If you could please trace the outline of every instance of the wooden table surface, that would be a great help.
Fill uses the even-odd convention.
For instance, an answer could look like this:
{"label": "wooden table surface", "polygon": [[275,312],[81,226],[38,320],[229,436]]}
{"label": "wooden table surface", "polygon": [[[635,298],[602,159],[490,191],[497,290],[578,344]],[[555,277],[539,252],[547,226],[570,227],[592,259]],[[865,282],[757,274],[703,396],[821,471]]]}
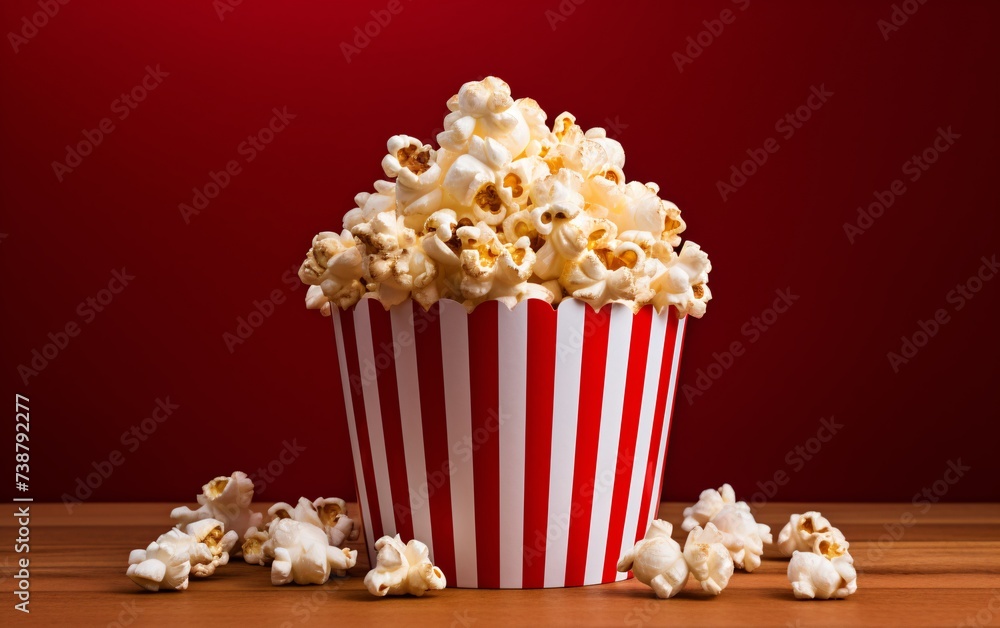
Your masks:
{"label": "wooden table surface", "polygon": [[[14,610],[16,558],[12,551],[17,529],[11,516],[0,518],[0,536],[3,540],[0,579],[4,584],[0,625],[144,626],[221,625],[268,626],[428,624],[457,627],[499,625],[732,625],[823,626],[828,625],[975,626],[1000,625],[1000,504],[817,504],[769,503],[757,511],[759,521],[771,525],[775,535],[791,513],[817,508],[847,535],[859,574],[859,592],[845,601],[802,601],[794,599],[786,574],[787,562],[769,550],[761,567],[751,575],[738,571],[720,597],[705,595],[692,579],[675,599],[657,600],[649,589],[633,580],[611,584],[576,588],[515,591],[445,589],[419,598],[374,598],[363,587],[363,577],[369,567],[360,541],[350,544],[360,550],[358,564],[347,578],[333,578],[325,586],[271,586],[268,568],[245,564],[238,558],[207,579],[192,579],[188,591],[156,594],[142,591],[125,576],[129,551],[146,545],[170,527],[170,504],[82,504],[70,515],[61,504],[31,504],[30,616]],[[678,525],[684,504],[664,503],[659,516]],[[351,504],[351,516],[357,516],[357,504]]]}

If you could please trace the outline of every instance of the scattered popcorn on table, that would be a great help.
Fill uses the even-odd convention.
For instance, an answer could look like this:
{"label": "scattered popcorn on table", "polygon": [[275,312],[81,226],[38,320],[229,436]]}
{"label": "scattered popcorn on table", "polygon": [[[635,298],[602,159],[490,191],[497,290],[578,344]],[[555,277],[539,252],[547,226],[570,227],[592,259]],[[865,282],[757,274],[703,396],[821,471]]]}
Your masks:
{"label": "scattered popcorn on table", "polygon": [[414,539],[404,545],[398,533],[395,537],[383,536],[375,544],[377,555],[376,566],[367,573],[364,582],[369,592],[373,595],[381,597],[388,595],[407,595],[422,596],[427,590],[438,590],[446,588],[446,578],[440,569],[432,564],[427,546],[423,543]]}
{"label": "scattered popcorn on table", "polygon": [[440,299],[454,299],[471,309],[485,300],[498,300],[510,307],[526,299],[540,299],[553,304],[571,296],[597,307],[618,301],[636,310],[649,303],[659,310],[673,305],[679,315],[702,316],[712,295],[707,285],[712,263],[696,243],[680,240],[686,225],[677,206],[660,198],[657,184],[625,181],[625,150],[601,128],[582,129],[570,113],[559,114],[548,128],[545,113],[532,98],[513,99],[508,84],[493,76],[467,83],[448,102],[443,132],[437,136],[439,149],[408,135],[390,136],[381,165],[388,180],[375,181],[374,191],[357,194],[354,208],[344,215],[342,232],[322,232],[315,236],[298,275],[309,286],[305,304],[329,316],[331,307],[348,308],[365,296],[378,299],[386,309],[411,297],[426,308]]}
{"label": "scattered popcorn on table", "polygon": [[849,545],[840,530],[832,526],[829,521],[816,511],[810,511],[803,514],[793,514],[789,522],[780,531],[777,541],[777,548],[783,556],[791,556],[796,551],[812,552],[817,553],[817,545],[823,539],[834,542],[846,550]]}
{"label": "scattered popcorn on table", "polygon": [[187,588],[189,575],[204,577],[212,575],[217,567],[228,563],[230,551],[236,543],[238,536],[235,531],[226,532],[223,522],[213,519],[205,519],[188,525],[183,532],[178,526],[162,535],[144,550],[133,550],[130,554],[127,576],[140,586],[150,591],[169,590],[183,590]]}
{"label": "scattered popcorn on table", "polygon": [[[727,540],[714,524],[709,521],[704,529],[699,526],[694,527],[690,532],[684,546],[683,553],[692,576],[699,582],[705,591],[717,595],[727,586],[735,568],[731,553],[742,548],[742,542],[731,537]],[[724,545],[724,541],[728,541],[730,546]]]}
{"label": "scattered popcorn on table", "polygon": [[638,581],[652,588],[658,598],[667,599],[673,597],[684,587],[689,575],[689,567],[678,543],[671,538],[673,524],[660,520],[653,520],[643,539],[621,558],[617,566],[619,573],[631,570]]}
{"label": "scattered popcorn on table", "polygon": [[734,490],[729,484],[724,484],[718,489],[706,489],[700,494],[698,502],[693,506],[686,508],[683,512],[684,520],[681,526],[682,530],[689,531],[696,526],[704,526],[727,504],[732,504],[736,502]]}
{"label": "scattered popcorn on table", "polygon": [[325,584],[331,575],[345,576],[348,569],[356,566],[357,550],[334,547],[329,544],[327,535],[320,527],[288,518],[279,518],[270,521],[266,533],[253,528],[247,533],[243,548],[245,561],[263,565],[271,564],[271,580],[273,585],[295,584]]}
{"label": "scattered popcorn on table", "polygon": [[242,472],[236,471],[230,477],[223,476],[217,477],[203,486],[201,494],[196,497],[200,505],[195,511],[185,506],[175,508],[171,513],[171,518],[181,524],[188,524],[204,519],[216,519],[222,522],[228,529],[237,533],[238,537],[242,539],[250,527],[259,526],[263,520],[263,514],[250,509],[254,491],[253,482]]}
{"label": "scattered popcorn on table", "polygon": [[851,556],[845,549],[829,544],[825,549],[825,555],[808,551],[794,551],[787,572],[795,597],[802,599],[843,599],[857,591],[857,575]]}

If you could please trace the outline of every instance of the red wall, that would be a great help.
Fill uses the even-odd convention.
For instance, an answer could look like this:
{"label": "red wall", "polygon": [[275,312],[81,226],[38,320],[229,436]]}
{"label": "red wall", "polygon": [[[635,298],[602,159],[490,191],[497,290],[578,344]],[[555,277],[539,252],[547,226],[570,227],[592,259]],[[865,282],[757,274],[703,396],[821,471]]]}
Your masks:
{"label": "red wall", "polygon": [[[692,500],[700,489],[729,481],[748,500],[762,486],[780,500],[909,500],[926,488],[950,500],[997,500],[997,309],[1000,281],[973,281],[983,258],[999,254],[996,192],[998,103],[996,2],[907,4],[891,31],[893,3],[712,2],[680,4],[553,0],[482,6],[469,2],[406,2],[396,14],[381,13],[390,3],[245,2],[218,17],[216,1],[68,3],[35,30],[21,21],[42,9],[32,0],[16,0],[0,8],[8,48],[0,50],[2,155],[0,168],[4,394],[30,397],[31,495],[58,500],[97,466],[111,472],[89,499],[189,501],[207,478],[236,469],[252,472],[279,458],[285,440],[302,448],[264,489],[263,499],[353,493],[350,453],[328,320],[302,308],[304,290],[291,279],[314,231],[336,227],[355,196],[379,177],[385,139],[402,132],[429,139],[440,127],[447,99],[465,81],[496,73],[511,84],[515,97],[532,96],[552,117],[568,108],[584,126],[606,126],[626,147],[629,177],[654,182],[685,211],[690,236],[712,254],[714,299],[706,317],[691,324],[680,381],[704,394],[679,398],[666,471],[665,497]],[[240,171],[187,225],[178,208],[232,159]],[[101,143],[60,181],[52,164],[107,117]],[[228,348],[224,338],[263,301],[275,297],[270,314],[245,342]],[[937,332],[904,364],[887,358],[941,309]],[[718,185],[749,152],[768,160],[724,199]],[[262,151],[240,144],[270,122],[274,107],[295,115]],[[850,241],[844,228],[877,193],[893,202]],[[66,343],[26,385],[17,371],[48,343],[49,332]],[[934,145],[941,128],[958,135],[925,171],[907,161]],[[371,20],[370,9],[389,22],[353,53],[341,47]],[[149,67],[162,72],[133,110],[118,99],[142,81]],[[808,120],[794,128],[780,119],[809,102]],[[786,289],[796,298],[780,315],[767,310]],[[177,407],[144,424],[159,400]],[[127,287],[111,280],[122,268],[129,277]],[[674,53],[693,55],[679,72]],[[87,299],[114,297],[98,311]],[[952,291],[969,281],[971,299]],[[950,462],[970,469],[946,474]],[[841,427],[822,431],[827,416]]]}

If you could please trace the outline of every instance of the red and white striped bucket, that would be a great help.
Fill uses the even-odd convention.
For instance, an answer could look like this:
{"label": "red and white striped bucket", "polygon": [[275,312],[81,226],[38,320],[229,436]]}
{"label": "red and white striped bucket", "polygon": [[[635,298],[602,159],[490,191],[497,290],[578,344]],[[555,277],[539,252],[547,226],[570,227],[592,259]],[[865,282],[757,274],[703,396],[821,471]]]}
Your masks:
{"label": "red and white striped bucket", "polygon": [[386,534],[418,539],[430,546],[432,558],[454,586],[466,588],[528,588],[588,585],[625,579],[615,568],[620,555],[642,537],[657,512],[685,321],[668,308],[659,314],[649,305],[636,314],[619,303],[599,310],[569,298],[554,308],[541,300],[527,300],[511,310],[495,301],[482,303],[470,314],[457,302],[444,300],[427,310],[408,301],[387,311],[376,300],[364,299],[348,311],[334,310],[333,319],[368,555],[374,561],[374,541]]}

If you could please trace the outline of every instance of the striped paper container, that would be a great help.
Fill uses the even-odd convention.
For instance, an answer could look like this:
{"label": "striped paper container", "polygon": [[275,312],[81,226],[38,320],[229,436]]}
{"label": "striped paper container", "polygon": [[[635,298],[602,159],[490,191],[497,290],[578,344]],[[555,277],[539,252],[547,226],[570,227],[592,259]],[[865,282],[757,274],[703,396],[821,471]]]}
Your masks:
{"label": "striped paper container", "polygon": [[612,582],[627,577],[616,571],[617,561],[643,534],[657,512],[685,321],[668,308],[659,314],[649,305],[636,314],[619,303],[599,310],[569,298],[554,308],[541,300],[527,300],[511,310],[494,301],[482,303],[470,314],[458,302],[443,300],[427,310],[409,301],[386,310],[376,300],[364,299],[348,311],[334,308],[333,321],[365,535],[370,561],[375,561],[374,541],[387,534],[423,540],[452,585],[465,588],[529,588],[574,586]]}

